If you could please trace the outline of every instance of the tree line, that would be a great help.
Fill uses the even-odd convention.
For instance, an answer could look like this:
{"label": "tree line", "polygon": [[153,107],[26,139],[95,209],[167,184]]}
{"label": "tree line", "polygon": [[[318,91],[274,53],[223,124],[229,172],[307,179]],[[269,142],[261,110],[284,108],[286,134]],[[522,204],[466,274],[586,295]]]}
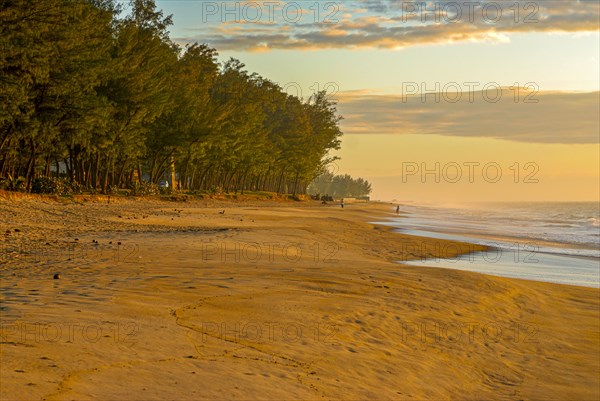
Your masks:
{"label": "tree line", "polygon": [[205,44],[179,46],[170,39],[168,30],[173,20],[157,9],[154,0],[131,0],[125,13],[117,0],[0,0],[0,175],[5,187],[17,187],[31,192],[39,178],[63,179],[79,188],[107,193],[116,189],[140,187],[143,177],[155,184],[161,181],[174,162],[179,188],[192,191],[234,191],[255,190],[297,194],[305,192],[308,185],[332,159],[328,153],[340,147],[340,120],[335,103],[322,91],[305,100],[285,93],[279,85],[255,73],[248,72],[243,63],[235,58],[219,64],[217,51]]}
{"label": "tree line", "polygon": [[349,175],[335,175],[330,172],[326,172],[309,184],[308,192],[315,195],[328,196],[335,198],[353,197],[358,198],[366,196],[370,194],[372,190],[371,185],[368,181],[361,178],[354,179]]}

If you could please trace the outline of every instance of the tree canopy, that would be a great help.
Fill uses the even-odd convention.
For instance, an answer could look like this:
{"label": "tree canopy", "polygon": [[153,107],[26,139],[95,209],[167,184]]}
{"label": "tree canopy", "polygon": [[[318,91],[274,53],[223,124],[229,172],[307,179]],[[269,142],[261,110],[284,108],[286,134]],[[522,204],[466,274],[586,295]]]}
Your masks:
{"label": "tree canopy", "polygon": [[330,172],[326,172],[315,179],[308,187],[308,192],[312,194],[327,195],[336,198],[353,197],[358,198],[366,196],[371,193],[371,184],[362,178],[353,179],[350,175],[335,175]]}
{"label": "tree canopy", "polygon": [[35,180],[44,177],[61,178],[80,188],[107,193],[118,188],[133,188],[146,180],[153,183],[161,182],[174,162],[179,188],[187,190],[237,191],[256,190],[302,194],[329,160],[328,153],[339,148],[341,132],[335,103],[322,91],[306,100],[287,94],[279,85],[246,69],[244,63],[234,59],[219,64],[217,51],[205,44],[177,45],[169,37],[170,18],[157,9],[154,0],[131,0],[128,14],[124,16],[116,0],[0,0],[0,174],[6,186],[14,187],[17,179],[24,190],[35,190]]}

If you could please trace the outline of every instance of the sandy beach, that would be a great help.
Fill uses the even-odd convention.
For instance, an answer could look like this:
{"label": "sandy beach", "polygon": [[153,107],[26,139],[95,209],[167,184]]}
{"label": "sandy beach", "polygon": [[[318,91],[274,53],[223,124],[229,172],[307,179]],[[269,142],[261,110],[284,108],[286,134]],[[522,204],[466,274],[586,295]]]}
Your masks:
{"label": "sandy beach", "polygon": [[182,202],[151,199],[84,197],[65,199],[0,194],[0,302],[0,400],[318,400],[441,400],[597,400],[600,396],[600,293],[597,289],[503,278],[453,270],[401,265],[399,261],[478,250],[473,245],[430,238],[409,237],[371,223],[393,215],[393,205],[378,203],[349,204],[344,208],[307,201],[201,200]]}

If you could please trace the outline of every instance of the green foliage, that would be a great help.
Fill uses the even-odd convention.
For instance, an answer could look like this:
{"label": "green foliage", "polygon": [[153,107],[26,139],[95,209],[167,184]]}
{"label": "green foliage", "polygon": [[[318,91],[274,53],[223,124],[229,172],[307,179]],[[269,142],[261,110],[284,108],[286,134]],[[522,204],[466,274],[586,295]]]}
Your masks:
{"label": "green foliage", "polygon": [[39,194],[48,194],[65,195],[78,194],[82,193],[82,186],[77,182],[62,178],[46,177],[38,177],[32,180],[31,192]]}
{"label": "green foliage", "polygon": [[153,183],[145,181],[140,182],[136,182],[131,186],[131,190],[130,195],[137,196],[156,195],[160,193],[159,189],[157,185]]}
{"label": "green foliage", "polygon": [[62,194],[64,191],[63,187],[59,184],[62,184],[62,180],[58,179],[54,179],[50,177],[38,177],[33,180],[33,184],[31,190],[32,193],[45,194]]}
{"label": "green foliage", "polygon": [[370,194],[372,190],[369,182],[361,178],[354,179],[349,175],[334,175],[330,172],[326,172],[314,180],[308,187],[308,192],[312,194],[328,195],[335,198],[356,197],[356,198],[366,196]]}
{"label": "green foliage", "polygon": [[[137,195],[160,193],[157,184],[169,176],[173,165],[178,177],[177,188],[189,191],[206,191],[217,194],[243,191],[262,191],[301,194],[329,160],[328,153],[340,147],[339,117],[334,103],[322,92],[316,94],[307,102],[285,93],[281,87],[258,75],[247,71],[243,63],[233,59],[219,65],[216,50],[204,44],[194,44],[182,49],[171,41],[168,30],[173,20],[157,9],[154,0],[130,0],[130,14],[121,16],[118,0],[0,0],[0,101],[4,106],[0,111],[0,185],[10,189],[46,193],[81,192],[82,188],[109,193],[128,187]],[[19,182],[11,177],[24,177]]]}
{"label": "green foliage", "polygon": [[25,190],[25,178],[21,176],[22,177],[18,177],[14,178],[10,176],[9,177],[3,178],[0,179],[0,189],[14,191],[21,191]]}

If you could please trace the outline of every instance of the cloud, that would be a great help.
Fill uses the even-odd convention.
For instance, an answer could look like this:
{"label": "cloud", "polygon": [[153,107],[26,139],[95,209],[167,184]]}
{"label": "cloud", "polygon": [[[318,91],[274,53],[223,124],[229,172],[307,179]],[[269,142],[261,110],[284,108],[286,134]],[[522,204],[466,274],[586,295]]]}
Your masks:
{"label": "cloud", "polygon": [[[344,92],[336,95],[339,111],[344,117],[342,127],[345,134],[432,134],[465,137],[487,137],[522,142],[576,144],[600,144],[600,92],[537,92],[532,88],[506,88],[490,87],[485,91],[465,90],[461,93],[456,91],[442,91],[439,95],[429,94],[423,98],[419,95],[370,95],[363,92]],[[497,96],[501,96],[498,101],[492,103]],[[514,97],[518,91],[519,99]],[[409,94],[415,92],[410,88]]]}
{"label": "cloud", "polygon": [[[599,30],[600,4],[597,0],[519,1],[516,12],[515,1],[468,0],[448,1],[428,1],[410,2],[395,0],[355,0],[344,2],[291,2],[270,6],[271,2],[244,2],[239,5],[237,18],[222,14],[218,5],[211,9],[210,20],[197,29],[197,33],[187,37],[174,38],[179,42],[203,42],[222,50],[247,50],[293,49],[298,50],[336,48],[402,48],[418,45],[465,41],[496,41],[507,40],[507,34],[530,32],[594,32]],[[232,22],[240,29],[218,29],[225,22],[230,26]],[[261,18],[249,23],[248,18],[256,19],[256,7],[262,8]],[[254,8],[244,11],[245,4],[252,4]]]}

